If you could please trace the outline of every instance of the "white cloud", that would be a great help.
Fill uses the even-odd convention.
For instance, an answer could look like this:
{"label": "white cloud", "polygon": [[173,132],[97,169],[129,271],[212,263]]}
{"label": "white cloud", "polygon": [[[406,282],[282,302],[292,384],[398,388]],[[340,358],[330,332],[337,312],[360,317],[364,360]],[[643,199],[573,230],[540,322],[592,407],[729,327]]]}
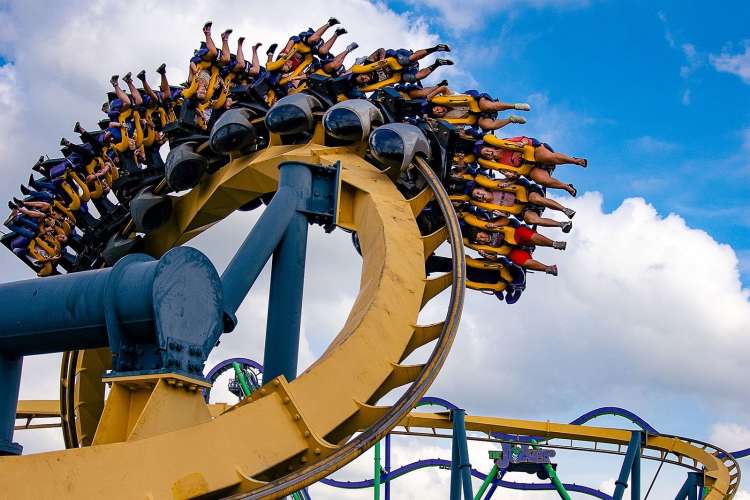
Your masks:
{"label": "white cloud", "polygon": [[[643,199],[629,199],[610,214],[602,211],[600,194],[590,193],[565,203],[578,210],[566,253],[540,249],[535,256],[541,261],[560,264],[560,277],[532,274],[526,294],[514,307],[505,307],[477,294],[468,294],[460,333],[447,364],[432,392],[457,400],[479,413],[492,411],[499,399],[513,401],[514,414],[543,416],[560,411],[572,416],[578,411],[609,404],[650,411],[646,415],[669,415],[673,401],[695,401],[696,409],[730,408],[746,415],[740,403],[747,392],[738,376],[750,351],[750,342],[745,327],[750,321],[749,293],[740,286],[737,257],[729,246],[717,243],[705,232],[689,228],[681,217],[671,214],[663,218]],[[465,381],[481,377],[481,387],[467,387]],[[494,399],[487,401],[484,387],[495,387]],[[552,230],[544,230],[545,234],[559,238]]]}
{"label": "white cloud", "polygon": [[409,3],[415,6],[424,6],[437,10],[441,16],[442,22],[451,29],[457,31],[468,29],[475,29],[486,24],[489,20],[490,15],[501,13],[506,13],[512,16],[520,14],[524,9],[531,8],[541,9],[546,8],[581,8],[589,5],[589,0],[497,0],[490,2],[482,0],[467,0],[461,3],[460,8],[452,0],[409,0]]}
{"label": "white cloud", "polygon": [[750,40],[746,40],[742,43],[742,47],[738,53],[732,53],[732,47],[728,46],[717,55],[713,54],[710,57],[710,62],[717,71],[733,74],[741,78],[746,83],[750,84]]}
{"label": "white cloud", "polygon": [[686,106],[690,104],[691,102],[691,89],[687,89],[683,92],[681,100],[682,104]]}
{"label": "white cloud", "polygon": [[679,145],[675,143],[653,137],[654,136],[646,135],[635,139],[628,141],[629,146],[647,154],[666,153],[672,152],[679,149]]}
{"label": "white cloud", "polygon": [[676,48],[676,43],[673,36],[672,32],[671,32],[666,14],[662,11],[657,12],[657,16],[662,24],[664,28],[664,38],[668,45],[672,48]]}
{"label": "white cloud", "polygon": [[743,449],[750,448],[750,428],[740,424],[727,422],[721,422],[711,425],[709,441],[712,443],[729,452],[737,451]]}

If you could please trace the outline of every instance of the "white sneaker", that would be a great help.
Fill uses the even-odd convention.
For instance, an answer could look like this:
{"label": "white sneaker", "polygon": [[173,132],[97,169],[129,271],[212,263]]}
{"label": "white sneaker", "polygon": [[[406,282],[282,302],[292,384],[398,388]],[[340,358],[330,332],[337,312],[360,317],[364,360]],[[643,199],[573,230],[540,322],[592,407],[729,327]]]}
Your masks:
{"label": "white sneaker", "polygon": [[509,117],[508,115],[508,119],[511,123],[524,124],[526,123],[526,119],[522,117],[514,115],[510,115]]}
{"label": "white sneaker", "polygon": [[519,110],[526,111],[530,111],[531,108],[529,104],[527,103],[515,103],[514,105],[514,109]]}

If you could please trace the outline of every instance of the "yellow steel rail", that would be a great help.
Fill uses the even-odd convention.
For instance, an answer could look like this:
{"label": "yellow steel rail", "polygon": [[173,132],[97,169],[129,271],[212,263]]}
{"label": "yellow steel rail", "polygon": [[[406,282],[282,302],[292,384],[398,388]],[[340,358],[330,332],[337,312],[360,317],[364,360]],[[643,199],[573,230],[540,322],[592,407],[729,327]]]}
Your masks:
{"label": "yellow steel rail", "polygon": [[[363,256],[360,291],[344,327],[320,359],[290,384],[281,378],[267,382],[248,403],[237,405],[211,421],[181,429],[162,428],[163,432],[140,439],[26,456],[0,458],[0,470],[12,477],[45,477],[44,481],[14,481],[0,494],[2,498],[46,497],[65,498],[190,498],[202,495],[226,496],[253,491],[254,496],[278,497],[307,485],[354,459],[396,425],[426,391],[444,361],[456,331],[463,298],[463,253],[458,225],[446,193],[424,162],[414,166],[422,172],[431,192],[406,201],[386,175],[361,158],[356,148],[329,148],[314,144],[302,146],[275,146],[249,157],[237,158],[177,201],[172,221],[147,239],[147,248],[155,255],[196,235],[244,203],[275,188],[279,163],[294,160],[327,165],[342,162],[342,186],[338,221],[341,226],[358,232]],[[432,196],[446,212],[447,230],[455,265],[449,276],[434,280],[425,278],[425,250],[435,246],[435,237],[420,236],[415,217]],[[418,313],[427,301],[446,287],[451,287],[451,299],[444,323],[417,327]],[[76,374],[64,369],[62,393],[76,393],[75,387],[100,375],[77,362]],[[400,364],[414,349],[436,340],[432,355],[425,364],[412,366]],[[394,406],[372,407],[386,393],[401,386],[410,386]],[[79,390],[78,404],[71,413],[80,415],[89,402]],[[77,418],[79,437],[93,434],[91,429],[82,429]],[[363,427],[366,431],[352,440],[350,436]]]}
{"label": "yellow steel rail", "polygon": [[[739,485],[739,468],[734,460],[725,460],[706,450],[709,445],[674,436],[648,435],[644,448],[655,450],[666,455],[674,455],[680,463],[687,458],[703,468],[704,484],[709,490],[703,498],[710,500],[731,499],[735,494]],[[628,430],[533,421],[466,415],[465,422],[467,431],[479,431],[487,434],[498,433],[537,436],[543,439],[569,439],[578,441],[608,443],[627,446],[633,432]],[[400,424],[409,431],[418,428],[434,430],[439,429],[452,429],[452,424],[447,413],[433,414],[414,412],[403,419]],[[729,466],[725,462],[735,465]]]}

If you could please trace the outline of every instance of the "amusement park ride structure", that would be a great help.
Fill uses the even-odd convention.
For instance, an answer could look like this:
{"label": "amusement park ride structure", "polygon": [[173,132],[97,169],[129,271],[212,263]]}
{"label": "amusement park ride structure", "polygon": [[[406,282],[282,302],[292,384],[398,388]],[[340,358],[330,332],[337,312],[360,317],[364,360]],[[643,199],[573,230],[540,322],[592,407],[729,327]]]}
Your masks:
{"label": "amusement park ride structure", "polygon": [[[5,479],[0,498],[175,498],[258,498],[307,495],[304,488],[318,481],[337,487],[365,487],[391,481],[408,470],[390,470],[388,450],[385,473],[355,485],[325,478],[369,449],[395,433],[453,439],[452,461],[412,464],[411,470],[429,466],[451,467],[450,498],[479,498],[499,487],[524,487],[502,479],[504,472],[523,466],[545,473],[550,483],[525,489],[554,488],[564,499],[570,490],[610,499],[595,489],[561,483],[543,450],[567,447],[623,454],[624,460],[612,498],[641,498],[640,459],[651,459],[687,468],[688,478],[676,498],[729,499],[736,493],[740,482],[739,456],[692,439],[662,434],[622,409],[601,410],[626,415],[641,426],[639,431],[583,425],[592,414],[568,424],[473,416],[446,402],[423,398],[447,357],[457,331],[463,303],[466,267],[460,227],[437,167],[416,125],[368,123],[363,117],[361,139],[335,145],[326,139],[332,125],[318,112],[309,111],[306,141],[288,140],[289,109],[306,111],[297,94],[279,100],[255,126],[267,128],[268,144],[254,151],[229,149],[226,164],[201,177],[190,191],[172,197],[171,215],[160,226],[143,234],[143,252],[125,255],[110,267],[0,285],[0,451],[0,472]],[[301,374],[296,373],[308,225],[355,232],[363,259],[359,292],[343,328],[319,358]],[[221,336],[237,327],[236,313],[269,258],[273,261],[261,386],[248,369],[260,364],[230,359],[241,400],[235,404],[209,404],[207,396],[215,372],[204,377],[206,360]],[[182,245],[238,209],[262,197],[271,201],[221,276],[206,256]],[[29,355],[64,351],[59,402],[18,401],[22,357]],[[25,455],[13,440],[16,419],[33,419],[59,416],[67,450]],[[506,444],[490,474],[484,477],[469,464],[467,430],[483,433],[489,441]],[[447,289],[450,296],[442,322],[418,325],[419,312],[432,299]],[[426,274],[425,260],[445,243],[450,253],[452,271],[434,276]],[[418,222],[426,207],[440,215],[438,227],[424,233]],[[431,344],[431,353],[419,364],[403,364],[414,351]],[[380,148],[378,137],[399,137],[401,149]],[[428,414],[414,409],[421,404],[438,402],[447,410]],[[402,393],[392,405],[377,405],[383,397],[398,388]],[[412,182],[409,194],[398,189],[397,181],[406,174]],[[206,143],[222,141],[220,119]],[[475,497],[471,474],[486,480]]]}

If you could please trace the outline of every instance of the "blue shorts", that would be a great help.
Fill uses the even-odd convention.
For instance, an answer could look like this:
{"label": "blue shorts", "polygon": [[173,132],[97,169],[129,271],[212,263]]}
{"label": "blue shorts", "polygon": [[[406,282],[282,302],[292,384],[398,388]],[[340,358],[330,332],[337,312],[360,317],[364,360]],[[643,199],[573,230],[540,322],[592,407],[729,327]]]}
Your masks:
{"label": "blue shorts", "polygon": [[401,75],[401,81],[411,84],[415,84],[418,82],[417,75],[418,69],[409,69],[405,68]]}
{"label": "blue shorts", "polygon": [[195,50],[193,57],[189,60],[196,64],[200,63],[200,62],[204,61],[204,56],[208,54],[208,49],[205,42],[201,42],[199,49]]}
{"label": "blue shorts", "polygon": [[466,95],[468,95],[472,97],[476,100],[478,101],[483,98],[487,99],[491,101],[495,101],[494,100],[489,94],[485,93],[480,93],[480,92],[476,90],[471,89],[463,92]]}
{"label": "blue shorts", "polygon": [[396,50],[392,49],[388,49],[385,53],[385,57],[392,57],[396,59],[399,64],[405,68],[414,64],[410,59],[410,57],[413,53],[413,51],[406,49],[398,49]]}

